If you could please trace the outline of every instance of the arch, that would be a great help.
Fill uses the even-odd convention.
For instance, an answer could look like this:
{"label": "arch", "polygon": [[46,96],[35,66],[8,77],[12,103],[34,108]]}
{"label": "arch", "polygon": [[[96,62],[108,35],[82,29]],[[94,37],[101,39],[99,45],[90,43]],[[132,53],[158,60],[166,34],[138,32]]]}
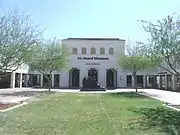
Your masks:
{"label": "arch", "polygon": [[69,72],[69,87],[75,88],[79,88],[80,84],[79,86],[80,82],[80,73],[79,69],[75,68],[72,68]]}
{"label": "arch", "polygon": [[96,81],[97,83],[98,81],[98,70],[95,68],[90,68],[88,71],[88,77],[90,77]]}
{"label": "arch", "polygon": [[111,68],[109,69],[107,69],[106,72],[106,87],[109,88],[116,88],[117,86],[117,71],[115,69]]}
{"label": "arch", "polygon": [[72,54],[77,54],[77,48],[72,48]]}
{"label": "arch", "polygon": [[111,48],[109,48],[109,54],[112,55],[114,54],[114,50],[111,46]]}
{"label": "arch", "polygon": [[96,54],[96,50],[93,46],[91,49],[91,54]]}
{"label": "arch", "polygon": [[87,51],[85,47],[83,47],[81,51],[82,54],[87,54]]}
{"label": "arch", "polygon": [[105,54],[105,48],[101,47],[100,49],[100,53],[101,55]]}

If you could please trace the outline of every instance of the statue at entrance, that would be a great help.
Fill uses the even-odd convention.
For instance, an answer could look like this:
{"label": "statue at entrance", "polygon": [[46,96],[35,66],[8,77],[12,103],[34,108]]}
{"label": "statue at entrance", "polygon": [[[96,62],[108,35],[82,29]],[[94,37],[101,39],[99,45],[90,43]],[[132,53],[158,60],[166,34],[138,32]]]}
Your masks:
{"label": "statue at entrance", "polygon": [[83,83],[82,81],[83,87],[79,90],[82,91],[106,91],[106,88],[104,87],[100,84],[94,79],[92,77],[88,76],[86,80],[86,77],[83,78]]}

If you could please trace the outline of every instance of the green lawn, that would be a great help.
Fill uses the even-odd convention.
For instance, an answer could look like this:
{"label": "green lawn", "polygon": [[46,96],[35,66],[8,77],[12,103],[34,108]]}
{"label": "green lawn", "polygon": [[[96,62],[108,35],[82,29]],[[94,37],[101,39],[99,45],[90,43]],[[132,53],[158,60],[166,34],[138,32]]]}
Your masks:
{"label": "green lawn", "polygon": [[141,108],[152,109],[150,108],[162,107],[162,103],[158,101],[146,98],[132,93],[130,94],[82,94],[84,93],[70,94],[61,93],[57,94],[52,94],[45,96],[41,97],[41,100],[33,101],[29,104],[22,107],[9,112],[4,113],[0,113],[0,135],[166,135],[166,133],[159,130],[160,127],[156,126],[152,128],[145,130],[140,123],[142,119],[143,114],[137,112],[140,112]]}

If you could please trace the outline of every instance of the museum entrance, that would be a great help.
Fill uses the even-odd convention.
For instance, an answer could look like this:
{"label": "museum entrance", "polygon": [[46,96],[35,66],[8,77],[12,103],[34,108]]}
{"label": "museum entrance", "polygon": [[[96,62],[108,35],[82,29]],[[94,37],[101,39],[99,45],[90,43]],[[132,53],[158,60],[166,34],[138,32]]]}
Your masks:
{"label": "museum entrance", "polygon": [[88,77],[89,77],[96,81],[97,83],[98,81],[98,72],[95,68],[91,68],[88,72]]}
{"label": "museum entrance", "polygon": [[112,69],[108,69],[107,71],[106,69],[106,87],[109,88],[115,88],[116,86],[116,70]]}
{"label": "museum entrance", "polygon": [[77,88],[79,87],[80,77],[80,73],[79,69],[74,68],[70,70],[70,75],[69,73],[70,77],[69,75],[70,80],[69,84],[70,82],[70,87],[74,87]]}

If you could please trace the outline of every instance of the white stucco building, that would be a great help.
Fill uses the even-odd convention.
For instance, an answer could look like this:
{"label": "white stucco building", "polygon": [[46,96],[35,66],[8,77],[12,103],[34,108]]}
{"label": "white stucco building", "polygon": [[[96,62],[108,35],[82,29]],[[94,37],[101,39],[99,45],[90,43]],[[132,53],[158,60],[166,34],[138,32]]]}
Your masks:
{"label": "white stucco building", "polygon": [[83,78],[86,77],[90,76],[97,80],[97,82],[98,82],[107,87],[126,87],[126,83],[125,74],[123,70],[119,66],[117,58],[118,58],[120,54],[123,55],[125,51],[124,46],[125,48],[125,40],[120,39],[116,38],[68,38],[70,39],[66,39],[62,40],[62,43],[67,47],[69,52],[70,52],[69,59],[69,65],[70,71],[66,70],[64,70],[62,75],[61,86],[64,87],[81,87]]}
{"label": "white stucco building", "polygon": [[[120,56],[125,55],[125,40],[117,38],[70,38],[62,40],[63,45],[66,47],[69,53],[68,58],[69,62],[68,63],[68,69],[63,69],[58,72],[54,72],[52,76],[52,87],[57,88],[78,88],[82,87],[82,82],[84,77],[88,77],[89,76],[93,78],[98,82],[107,88],[120,88],[131,87],[134,85],[132,80],[133,80],[131,72],[125,71],[120,67],[118,60]],[[177,79],[172,75],[157,67],[157,68],[150,69],[143,71],[138,72],[137,80],[138,86],[145,88],[149,87],[154,88],[172,89],[175,90],[177,89]],[[47,81],[43,75],[37,72],[30,69],[28,65],[23,64],[21,67],[10,75],[5,82],[10,82],[4,86],[13,88],[16,87],[42,87],[47,85]]]}

